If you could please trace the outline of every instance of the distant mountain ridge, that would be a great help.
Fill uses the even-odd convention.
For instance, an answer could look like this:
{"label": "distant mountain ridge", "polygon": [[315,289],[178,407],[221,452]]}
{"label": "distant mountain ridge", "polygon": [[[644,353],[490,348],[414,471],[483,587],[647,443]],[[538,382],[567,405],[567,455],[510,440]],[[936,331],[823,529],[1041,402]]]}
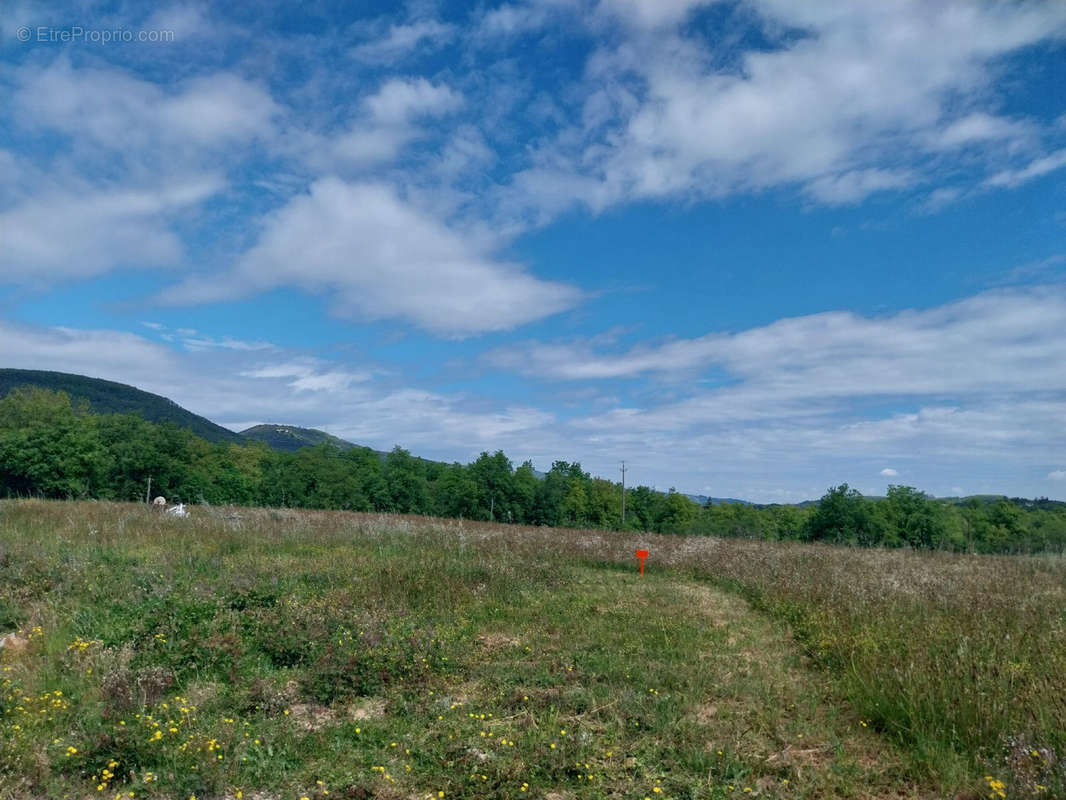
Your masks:
{"label": "distant mountain ridge", "polygon": [[346,450],[361,446],[319,430],[281,424],[267,423],[250,427],[240,432],[244,438],[265,443],[274,449],[290,452],[294,452],[303,448],[317,446],[323,444],[330,444],[341,450]]}
{"label": "distant mountain ridge", "polygon": [[749,501],[733,498],[725,498],[711,497],[702,495],[686,494],[684,496],[701,506],[706,506],[709,502],[714,505],[732,504],[749,505],[754,505]]}
{"label": "distant mountain ridge", "polygon": [[85,400],[94,412],[101,414],[118,413],[136,414],[153,423],[171,422],[213,443],[246,443],[245,439],[239,434],[187,410],[165,397],[147,392],[128,385],[96,378],[61,372],[15,369],[0,369],[0,398],[16,388],[24,386],[34,386],[66,393],[72,398]]}

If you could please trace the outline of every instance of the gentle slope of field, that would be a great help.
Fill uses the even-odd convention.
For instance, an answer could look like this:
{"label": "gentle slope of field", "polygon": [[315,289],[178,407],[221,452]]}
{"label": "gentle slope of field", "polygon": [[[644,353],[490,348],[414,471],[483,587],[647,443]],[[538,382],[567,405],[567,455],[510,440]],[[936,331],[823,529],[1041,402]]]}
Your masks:
{"label": "gentle slope of field", "polygon": [[[1062,648],[1063,566],[1053,561],[971,558],[525,528],[346,513],[194,509],[191,519],[167,519],[132,504],[0,502],[0,631],[21,628],[29,634],[23,648],[5,653],[0,682],[0,799],[55,796],[327,798],[524,797],[935,797],[1005,785],[1012,796],[1052,797],[1059,788],[1048,776],[1062,747]],[[653,551],[646,579],[638,578],[631,552],[638,543]]]}

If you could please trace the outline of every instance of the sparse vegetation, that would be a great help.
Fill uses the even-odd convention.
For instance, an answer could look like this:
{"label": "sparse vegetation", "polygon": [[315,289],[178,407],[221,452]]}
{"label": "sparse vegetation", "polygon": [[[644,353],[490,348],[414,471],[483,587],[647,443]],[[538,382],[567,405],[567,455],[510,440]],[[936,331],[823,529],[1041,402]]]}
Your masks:
{"label": "sparse vegetation", "polygon": [[[1063,796],[1066,567],[1058,558],[1007,558],[520,527],[408,517],[258,509],[200,511],[187,520],[168,519],[133,504],[0,501],[0,607],[24,646],[4,650],[0,681],[0,797],[256,797],[554,797],[936,797],[1001,790],[1010,798]],[[638,579],[631,551],[638,542],[651,550],[647,579]]]}

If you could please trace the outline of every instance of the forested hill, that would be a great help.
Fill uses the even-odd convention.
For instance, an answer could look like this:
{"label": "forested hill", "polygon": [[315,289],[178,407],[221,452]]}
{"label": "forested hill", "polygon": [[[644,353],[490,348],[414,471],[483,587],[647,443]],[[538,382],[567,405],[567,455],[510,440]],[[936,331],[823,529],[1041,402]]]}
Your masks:
{"label": "forested hill", "polygon": [[213,443],[241,443],[245,441],[241,435],[187,410],[167,398],[120,383],[68,373],[34,370],[0,369],[0,397],[6,396],[12,389],[23,386],[34,386],[65,393],[75,400],[86,400],[93,411],[99,414],[128,413],[136,414],[153,423],[173,423]]}
{"label": "forested hill", "polygon": [[260,424],[240,432],[245,439],[263,442],[274,449],[288,452],[292,452],[308,447],[329,444],[341,450],[346,450],[358,446],[348,441],[337,437],[323,431],[295,426],[275,424]]}
{"label": "forested hill", "polygon": [[185,409],[170,399],[124,384],[76,374],[48,371],[13,369],[0,369],[0,400],[17,387],[36,387],[66,394],[76,403],[85,400],[95,414],[135,414],[152,423],[172,423],[214,444],[244,444],[261,442],[278,451],[287,452],[328,444],[342,451],[354,449],[364,450],[383,459],[386,453],[353,443],[319,430],[284,424],[260,424],[237,433]]}

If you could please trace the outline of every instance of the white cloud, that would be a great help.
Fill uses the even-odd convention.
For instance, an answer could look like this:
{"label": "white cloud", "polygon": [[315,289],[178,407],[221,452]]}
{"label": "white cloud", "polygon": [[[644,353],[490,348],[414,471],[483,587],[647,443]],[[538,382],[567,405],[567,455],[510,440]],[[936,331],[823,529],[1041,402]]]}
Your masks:
{"label": "white cloud", "polygon": [[104,273],[118,266],[145,268],[178,265],[184,253],[183,240],[168,226],[168,220],[220,191],[225,184],[217,176],[203,176],[183,183],[143,188],[97,189],[87,185],[79,192],[72,187],[41,193],[0,213],[0,270],[0,284],[7,282],[52,285],[55,281],[88,277]]}
{"label": "white cloud", "polygon": [[192,328],[179,328],[173,329],[161,323],[141,321],[141,325],[154,331],[165,341],[175,344],[180,344],[187,352],[201,352],[213,350],[226,350],[250,352],[257,351],[278,350],[277,346],[271,342],[261,341],[250,341],[229,336],[213,337]]}
{"label": "white cloud", "polygon": [[218,339],[200,336],[190,336],[182,340],[182,343],[188,351],[201,351],[215,349],[224,349],[242,351],[257,351],[274,349],[276,347],[267,341],[250,341],[238,339],[231,337],[225,337]]}
{"label": "white cloud", "polygon": [[496,161],[496,154],[488,144],[480,131],[474,125],[461,125],[451,135],[442,149],[437,164],[438,173],[457,177],[468,175],[471,171],[480,169]]}
{"label": "white cloud", "polygon": [[352,385],[367,382],[374,376],[371,370],[354,371],[329,367],[318,360],[306,359],[277,363],[241,371],[240,376],[259,379],[289,379],[286,384],[298,392],[325,392],[336,393],[348,390]]}
{"label": "white cloud", "polygon": [[334,137],[326,143],[328,158],[321,158],[320,151],[315,147],[309,155],[309,162],[320,171],[328,172],[337,168],[339,163],[360,166],[380,165],[395,159],[406,145],[410,143],[418,132],[411,127],[393,128],[359,124]]}
{"label": "white cloud", "polygon": [[0,174],[12,172],[15,180],[0,187],[0,262],[6,282],[44,285],[51,281],[88,278],[119,268],[181,268],[186,256],[185,233],[205,202],[232,186],[224,170],[237,169],[255,143],[273,141],[282,111],[263,87],[229,72],[211,72],[161,85],[115,67],[74,67],[65,54],[40,67],[35,61],[15,69],[0,91],[13,110],[11,131],[16,141],[28,142],[42,133],[57,133],[60,143],[52,154],[49,147],[30,147],[11,170],[0,152]]}
{"label": "white cloud", "polygon": [[923,205],[923,210],[929,213],[934,213],[950,205],[960,198],[963,194],[962,190],[956,187],[942,187],[934,190],[927,197]]}
{"label": "white cloud", "polygon": [[616,16],[627,23],[643,28],[652,29],[676,25],[697,8],[711,4],[712,0],[601,0],[599,7],[600,11],[609,15]]}
{"label": "white cloud", "polygon": [[209,36],[217,31],[218,26],[209,20],[206,9],[201,4],[191,3],[176,3],[156,10],[144,23],[142,29],[150,31],[165,31],[172,32],[176,41],[184,42],[194,38],[201,38]]}
{"label": "white cloud", "polygon": [[447,227],[404,202],[390,187],[381,184],[349,183],[329,178],[314,182],[308,194],[298,196],[270,218],[258,242],[229,274],[218,277],[203,275],[188,280],[164,295],[172,302],[205,302],[237,297],[282,286],[292,286],[316,293],[329,293],[335,313],[357,319],[401,319],[441,335],[463,336],[485,331],[509,329],[572,307],[581,295],[571,286],[538,280],[514,265],[493,260]]}
{"label": "white cloud", "polygon": [[172,158],[191,149],[249,142],[256,138],[272,138],[280,108],[265,89],[235,74],[223,72],[195,77],[168,88],[114,68],[75,68],[62,56],[43,69],[24,67],[17,74],[17,88],[12,102],[19,113],[14,117],[20,126],[48,128],[70,135],[79,146],[89,142],[102,149],[138,156],[143,149],[166,147]]}
{"label": "white cloud", "polygon": [[1055,470],[1047,473],[1047,479],[1055,481],[1066,481],[1066,470]]}
{"label": "white cloud", "polygon": [[159,375],[164,375],[175,369],[179,359],[170,349],[134,334],[110,330],[71,329],[62,327],[44,328],[17,325],[0,320],[0,352],[4,353],[4,367],[11,368],[56,370],[134,384],[150,391]]}
{"label": "white cloud", "polygon": [[1023,168],[1006,170],[997,173],[985,181],[985,186],[1012,188],[1049,173],[1066,167],[1066,148],[1063,148],[1033,161]]}
{"label": "white cloud", "polygon": [[462,105],[463,97],[446,85],[434,85],[424,78],[415,79],[390,79],[374,94],[364,102],[375,121],[386,125],[404,123],[417,116],[436,116],[454,111]]}
{"label": "white cloud", "polygon": [[367,168],[393,161],[411,143],[426,135],[425,120],[454,113],[464,105],[463,95],[445,84],[434,84],[423,78],[411,79],[394,78],[387,81],[375,92],[363,101],[361,112],[345,130],[332,136],[309,136],[307,161],[319,171],[328,174],[342,165]]}
{"label": "white cloud", "polygon": [[545,4],[504,4],[485,12],[478,24],[477,33],[480,37],[489,38],[512,36],[541,28],[550,19],[549,10]]}
{"label": "white cloud", "polygon": [[885,468],[880,471],[879,475],[886,477],[895,477],[899,474],[897,470],[892,468]]}
{"label": "white cloud", "polygon": [[365,62],[390,62],[404,57],[419,49],[433,50],[442,46],[455,35],[455,26],[428,19],[391,26],[385,34],[376,40],[356,46],[350,52],[355,59]]}
{"label": "white cloud", "polygon": [[787,319],[736,333],[711,333],[699,338],[674,340],[655,345],[639,345],[623,353],[602,352],[590,342],[532,343],[493,350],[485,356],[487,363],[536,376],[564,380],[631,378],[645,373],[686,374],[718,367],[743,380],[767,386],[784,398],[885,395],[909,395],[983,391],[1066,391],[1066,342],[1057,334],[1066,324],[1066,295],[1059,286],[1043,286],[1028,290],[990,292],[929,310],[903,311],[884,317],[865,318],[850,312],[829,312]]}
{"label": "white cloud", "polygon": [[1032,125],[1023,121],[1012,120],[982,112],[974,112],[952,122],[934,134],[933,146],[943,149],[948,149],[976,144],[1006,140],[1027,140],[1035,135]]}
{"label": "white cloud", "polygon": [[824,176],[813,180],[807,187],[808,193],[816,199],[828,205],[840,205],[857,203],[873,193],[890,189],[904,188],[915,183],[915,176],[911,171],[905,170],[892,171],[879,169],[865,169]]}
{"label": "white cloud", "polygon": [[[1023,121],[1004,119],[974,107],[986,98],[995,77],[994,60],[1018,48],[1060,35],[1066,30],[1066,5],[995,6],[954,3],[799,4],[774,0],[753,3],[764,18],[764,32],[778,47],[738,53],[735,64],[721,66],[721,55],[697,35],[679,33],[675,26],[698,2],[648,3],[618,0],[610,6],[622,10],[637,29],[652,28],[601,47],[588,62],[584,115],[562,131],[553,143],[539,146],[528,169],[516,175],[513,186],[531,208],[556,210],[568,201],[584,203],[593,209],[642,198],[713,197],[794,184],[818,201],[834,204],[857,202],[873,192],[904,189],[930,180],[928,156],[969,145],[986,145],[989,164],[1001,156],[995,145],[1017,146],[1032,139],[1032,126]],[[1057,166],[1054,156],[1019,173],[1007,173],[992,180],[1007,186]],[[960,117],[952,111],[961,105],[967,112]],[[789,29],[804,35],[782,38]]]}

